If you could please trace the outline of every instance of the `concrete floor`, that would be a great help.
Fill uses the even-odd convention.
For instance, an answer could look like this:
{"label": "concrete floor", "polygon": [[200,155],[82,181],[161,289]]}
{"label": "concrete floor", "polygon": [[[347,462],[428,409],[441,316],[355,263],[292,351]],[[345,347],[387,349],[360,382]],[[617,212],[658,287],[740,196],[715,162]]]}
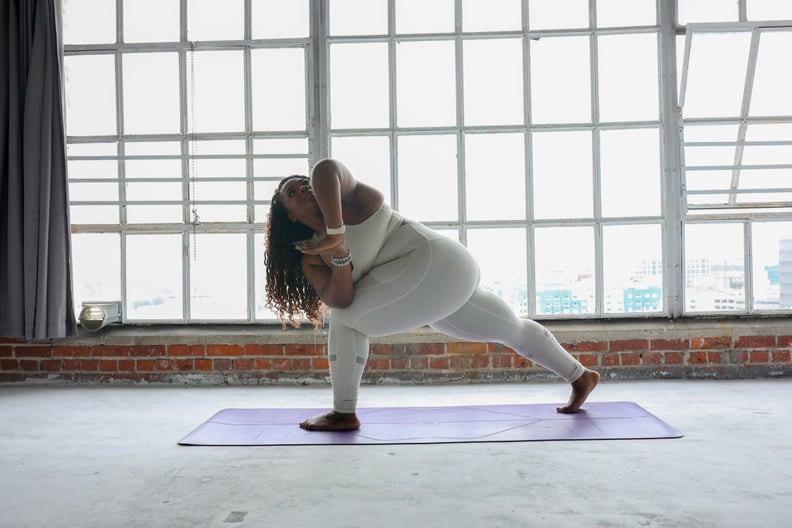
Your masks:
{"label": "concrete floor", "polygon": [[[135,527],[473,527],[792,527],[792,379],[738,381],[676,381],[604,382],[591,397],[592,401],[634,401],[683,432],[685,438],[660,440],[504,443],[436,445],[292,447],[179,447],[176,442],[218,410],[228,407],[322,407],[329,399],[328,387],[135,387],[0,386],[0,527],[96,528]],[[364,386],[362,406],[389,406],[559,402],[567,399],[566,385],[546,382],[522,385]]]}

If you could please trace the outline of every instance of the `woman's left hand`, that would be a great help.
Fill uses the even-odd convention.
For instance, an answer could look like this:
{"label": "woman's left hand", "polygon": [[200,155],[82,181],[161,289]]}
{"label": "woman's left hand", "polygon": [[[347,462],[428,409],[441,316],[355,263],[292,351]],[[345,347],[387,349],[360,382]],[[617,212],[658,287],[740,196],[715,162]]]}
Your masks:
{"label": "woman's left hand", "polygon": [[333,249],[344,245],[345,240],[344,235],[323,235],[316,238],[294,242],[294,245],[297,250],[305,254],[326,254],[331,253]]}

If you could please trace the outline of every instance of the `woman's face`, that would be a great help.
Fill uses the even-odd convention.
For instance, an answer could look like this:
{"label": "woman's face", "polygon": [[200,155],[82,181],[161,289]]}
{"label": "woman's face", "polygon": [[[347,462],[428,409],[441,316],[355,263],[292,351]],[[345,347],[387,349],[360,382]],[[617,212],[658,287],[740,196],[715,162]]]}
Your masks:
{"label": "woman's face", "polygon": [[306,223],[305,220],[315,216],[318,206],[308,178],[303,176],[296,176],[285,179],[280,187],[279,194],[282,203],[288,211],[290,220]]}

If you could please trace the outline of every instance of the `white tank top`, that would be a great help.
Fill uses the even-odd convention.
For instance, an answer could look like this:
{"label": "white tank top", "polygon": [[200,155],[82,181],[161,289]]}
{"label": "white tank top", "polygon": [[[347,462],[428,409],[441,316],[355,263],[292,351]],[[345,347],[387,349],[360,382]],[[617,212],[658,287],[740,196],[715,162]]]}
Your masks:
{"label": "white tank top", "polygon": [[400,213],[393,211],[387,203],[383,202],[382,206],[371,216],[359,224],[346,226],[345,243],[351,252],[353,265],[352,280],[354,284],[372,268],[378,254],[389,238],[406,220]]}

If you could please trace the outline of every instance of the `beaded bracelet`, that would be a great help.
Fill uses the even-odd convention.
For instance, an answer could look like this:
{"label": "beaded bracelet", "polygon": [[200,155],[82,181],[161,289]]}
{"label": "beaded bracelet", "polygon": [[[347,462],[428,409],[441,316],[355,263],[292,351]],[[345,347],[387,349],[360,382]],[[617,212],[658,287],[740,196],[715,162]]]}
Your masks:
{"label": "beaded bracelet", "polygon": [[347,255],[341,258],[338,258],[334,256],[331,257],[331,261],[333,265],[337,267],[341,267],[346,266],[350,264],[352,260],[352,256],[351,251],[348,251]]}

